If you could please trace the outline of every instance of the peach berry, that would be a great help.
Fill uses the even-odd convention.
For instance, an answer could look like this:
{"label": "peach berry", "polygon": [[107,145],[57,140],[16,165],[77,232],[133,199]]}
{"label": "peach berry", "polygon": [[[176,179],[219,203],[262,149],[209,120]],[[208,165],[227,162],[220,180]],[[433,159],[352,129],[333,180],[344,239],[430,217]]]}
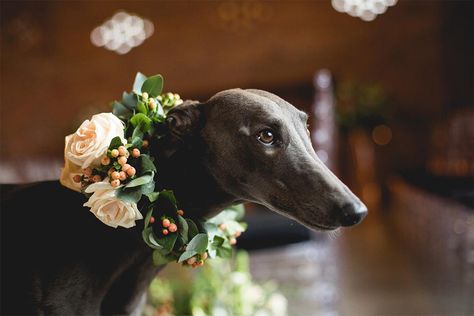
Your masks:
{"label": "peach berry", "polygon": [[114,181],[115,180],[120,178],[120,173],[116,171],[115,171],[111,173],[111,177]]}
{"label": "peach berry", "polygon": [[178,215],[183,216],[184,215],[184,211],[182,210],[178,210],[177,213]]}
{"label": "peach berry", "polygon": [[111,183],[112,187],[118,187],[120,184],[120,180],[116,179],[114,180],[112,180]]}
{"label": "peach berry", "polygon": [[122,171],[127,172],[127,171],[131,166],[128,164],[124,164],[122,167]]}
{"label": "peach berry", "polygon": [[111,152],[111,156],[114,157],[114,158],[119,156],[119,151],[117,149],[113,149]]}
{"label": "peach berry", "polygon": [[81,176],[80,175],[76,175],[73,177],[73,181],[77,183],[81,182]]}
{"label": "peach berry", "polygon": [[149,145],[149,141],[147,140],[143,140],[142,142],[142,146],[143,148],[147,148]]}
{"label": "peach berry", "polygon": [[122,181],[126,180],[127,176],[127,175],[124,171],[120,171],[119,174],[119,180]]}
{"label": "peach berry", "polygon": [[100,182],[102,179],[100,175],[94,175],[92,179],[93,182]]}
{"label": "peach berry", "polygon": [[163,235],[168,235],[169,231],[167,229],[163,229],[162,231]]}
{"label": "peach berry", "polygon": [[163,227],[167,228],[168,227],[169,227],[171,223],[169,219],[163,219],[162,223]]}
{"label": "peach berry", "polygon": [[106,156],[104,156],[103,158],[102,156],[101,163],[103,165],[109,165],[110,163],[110,158]]}
{"label": "peach berry", "polygon": [[149,222],[151,224],[153,224],[155,222],[155,218],[152,216],[151,215]]}
{"label": "peach berry", "polygon": [[231,238],[229,242],[230,242],[231,245],[235,245],[237,242],[238,241],[234,238]]}
{"label": "peach berry", "polygon": [[177,231],[177,225],[173,223],[171,223],[168,228],[170,232],[171,232],[173,233]]}
{"label": "peach berry", "polygon": [[127,158],[124,156],[122,156],[118,158],[118,163],[123,166],[123,165],[127,163]]}
{"label": "peach berry", "polygon": [[136,173],[136,169],[134,167],[130,167],[126,172],[130,177],[134,176]]}
{"label": "peach berry", "polygon": [[84,175],[88,177],[90,177],[92,174],[92,169],[90,168],[85,168],[83,171]]}
{"label": "peach berry", "polygon": [[193,265],[196,261],[196,257],[190,257],[192,258],[187,259],[187,264],[189,265]]}
{"label": "peach berry", "polygon": [[139,149],[135,148],[132,150],[132,157],[137,158],[140,156],[140,153]]}
{"label": "peach berry", "polygon": [[121,145],[123,146],[119,146],[118,148],[119,154],[121,156],[126,156],[128,152],[125,146]]}

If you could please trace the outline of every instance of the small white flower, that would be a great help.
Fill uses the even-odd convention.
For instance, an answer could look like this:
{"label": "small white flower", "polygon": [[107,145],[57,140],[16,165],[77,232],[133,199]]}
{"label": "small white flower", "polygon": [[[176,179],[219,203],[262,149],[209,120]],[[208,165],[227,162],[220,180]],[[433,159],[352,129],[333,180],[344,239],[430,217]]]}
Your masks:
{"label": "small white flower", "polygon": [[102,182],[100,182],[89,185],[85,191],[87,193],[94,193],[84,205],[84,206],[89,207],[91,212],[106,225],[116,228],[120,226],[127,228],[135,226],[135,221],[144,218],[138,209],[136,203],[128,202],[123,201],[116,197],[116,189],[111,186],[107,178]]}

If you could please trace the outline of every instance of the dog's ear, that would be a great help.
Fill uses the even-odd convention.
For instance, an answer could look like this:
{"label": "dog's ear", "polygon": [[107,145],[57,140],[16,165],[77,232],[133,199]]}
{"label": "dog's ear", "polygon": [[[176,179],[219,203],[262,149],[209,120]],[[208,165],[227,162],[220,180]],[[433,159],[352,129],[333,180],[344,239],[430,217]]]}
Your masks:
{"label": "dog's ear", "polygon": [[197,101],[188,100],[171,110],[167,115],[165,127],[166,131],[166,136],[161,141],[160,154],[169,157],[184,146],[190,147],[194,143],[192,139],[203,126],[202,104]]}
{"label": "dog's ear", "polygon": [[183,139],[192,136],[202,126],[201,117],[201,104],[197,101],[187,100],[182,104],[171,110],[168,114],[166,119],[166,123],[169,133],[174,137],[179,139]]}

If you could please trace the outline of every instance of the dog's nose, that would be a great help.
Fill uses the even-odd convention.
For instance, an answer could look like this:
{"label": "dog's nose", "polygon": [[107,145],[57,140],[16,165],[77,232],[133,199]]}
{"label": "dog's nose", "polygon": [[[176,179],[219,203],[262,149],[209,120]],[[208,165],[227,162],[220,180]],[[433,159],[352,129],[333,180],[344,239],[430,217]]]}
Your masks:
{"label": "dog's nose", "polygon": [[367,214],[368,212],[367,208],[364,204],[359,202],[360,203],[352,203],[344,205],[340,216],[340,224],[345,227],[350,226],[357,224],[363,220]]}

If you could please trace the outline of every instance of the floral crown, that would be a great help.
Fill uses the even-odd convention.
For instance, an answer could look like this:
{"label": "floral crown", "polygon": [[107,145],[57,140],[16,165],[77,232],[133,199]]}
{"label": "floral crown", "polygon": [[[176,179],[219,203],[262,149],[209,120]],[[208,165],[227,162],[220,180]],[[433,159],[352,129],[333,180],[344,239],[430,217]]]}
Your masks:
{"label": "floral crown", "polygon": [[150,138],[164,136],[162,128],[169,110],[183,102],[178,94],[168,93],[162,94],[163,77],[159,75],[147,77],[137,72],[133,86],[133,92],[123,93],[121,102],[116,101],[112,103],[112,113],[100,113],[83,122],[76,132],[65,138],[65,166],[62,170],[60,180],[61,184],[73,190],[84,193],[89,200],[84,204],[102,223],[115,228],[121,226],[127,228],[135,226],[135,222],[144,218],[143,239],[146,244],[153,249],[153,262],[157,265],[174,261],[195,267],[203,264],[207,258],[230,256],[237,237],[246,229],[246,224],[238,221],[243,217],[244,208],[240,205],[224,210],[216,216],[206,221],[196,222],[185,216],[171,190],[155,191],[155,185],[157,180],[158,168],[150,154]]}

